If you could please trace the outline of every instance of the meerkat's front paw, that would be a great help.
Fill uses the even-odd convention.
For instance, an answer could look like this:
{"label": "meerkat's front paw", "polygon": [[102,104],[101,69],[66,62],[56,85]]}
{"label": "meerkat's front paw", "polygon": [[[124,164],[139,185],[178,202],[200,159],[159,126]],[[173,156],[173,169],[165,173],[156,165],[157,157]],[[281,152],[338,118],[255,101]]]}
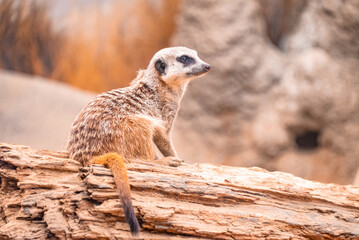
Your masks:
{"label": "meerkat's front paw", "polygon": [[181,165],[184,161],[183,160],[176,157],[166,157],[162,158],[158,160],[156,160],[156,163],[158,163],[162,165],[165,165],[173,167],[177,167]]}

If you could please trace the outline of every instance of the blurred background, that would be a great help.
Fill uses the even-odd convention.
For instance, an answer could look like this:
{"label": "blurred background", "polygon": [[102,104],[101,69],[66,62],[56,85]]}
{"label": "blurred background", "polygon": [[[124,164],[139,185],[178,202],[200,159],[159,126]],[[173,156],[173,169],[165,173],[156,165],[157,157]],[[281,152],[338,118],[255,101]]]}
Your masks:
{"label": "blurred background", "polygon": [[174,131],[175,146],[181,158],[188,162],[206,162],[246,167],[257,166],[272,171],[285,171],[307,179],[344,184],[359,184],[359,178],[356,174],[359,163],[359,0],[318,0],[314,1],[294,0],[126,0],[0,0],[0,141],[56,150],[64,149],[68,133],[73,119],[95,94],[115,88],[127,86],[139,69],[146,67],[153,54],[163,47],[181,45],[196,49],[202,59],[211,64],[212,70],[206,76],[191,83],[184,98]]}

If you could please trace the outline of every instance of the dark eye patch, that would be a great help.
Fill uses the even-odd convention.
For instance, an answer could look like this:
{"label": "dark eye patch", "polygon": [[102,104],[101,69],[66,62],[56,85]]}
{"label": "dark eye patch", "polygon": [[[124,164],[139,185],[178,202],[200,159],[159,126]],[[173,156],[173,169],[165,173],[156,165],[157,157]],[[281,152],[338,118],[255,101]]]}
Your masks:
{"label": "dark eye patch", "polygon": [[186,55],[182,55],[182,56],[176,58],[177,61],[184,64],[184,66],[188,66],[191,65],[195,63],[195,60],[192,58]]}

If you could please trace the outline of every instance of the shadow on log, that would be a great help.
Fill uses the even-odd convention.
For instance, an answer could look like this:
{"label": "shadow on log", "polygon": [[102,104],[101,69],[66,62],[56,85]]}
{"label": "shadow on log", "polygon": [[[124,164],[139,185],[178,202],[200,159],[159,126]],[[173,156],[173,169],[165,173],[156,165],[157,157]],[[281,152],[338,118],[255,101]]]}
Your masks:
{"label": "shadow on log", "polygon": [[[128,163],[128,170],[132,191],[133,202],[137,216],[141,224],[140,239],[301,239],[359,239],[359,187],[319,183],[301,179],[290,174],[278,172],[270,172],[257,168],[242,168],[204,164],[184,165],[176,168],[163,166],[151,163]],[[99,165],[88,168],[81,168],[79,163],[69,158],[67,152],[38,151],[26,146],[1,143],[0,148],[0,239],[127,239],[131,238],[114,185],[111,171]]]}

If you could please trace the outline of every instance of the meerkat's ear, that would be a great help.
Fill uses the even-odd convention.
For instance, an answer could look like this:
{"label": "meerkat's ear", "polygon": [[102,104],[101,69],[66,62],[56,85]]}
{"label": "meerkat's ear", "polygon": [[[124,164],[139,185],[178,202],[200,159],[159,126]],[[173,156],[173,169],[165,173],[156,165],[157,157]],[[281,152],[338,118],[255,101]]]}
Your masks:
{"label": "meerkat's ear", "polygon": [[157,72],[161,75],[164,75],[165,74],[165,70],[167,66],[167,65],[162,59],[158,59],[155,63],[155,68]]}

